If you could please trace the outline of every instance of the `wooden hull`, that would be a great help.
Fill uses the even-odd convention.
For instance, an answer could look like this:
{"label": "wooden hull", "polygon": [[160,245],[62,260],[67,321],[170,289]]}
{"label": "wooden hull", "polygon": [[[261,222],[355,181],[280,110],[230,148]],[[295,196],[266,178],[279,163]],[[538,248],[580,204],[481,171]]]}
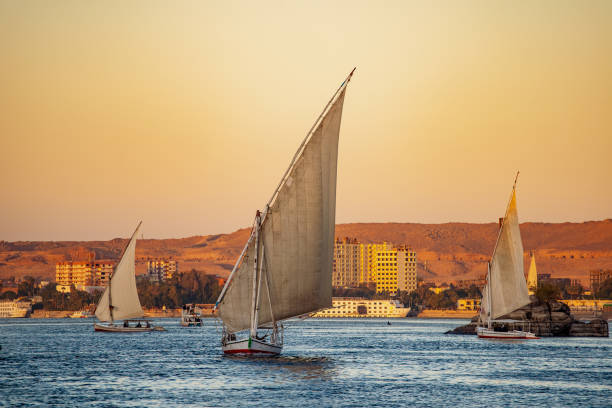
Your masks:
{"label": "wooden hull", "polygon": [[102,324],[94,323],[94,331],[101,332],[108,332],[131,333],[144,332],[159,331],[166,331],[161,327],[126,327],[118,325],[106,325]]}
{"label": "wooden hull", "polygon": [[491,329],[483,328],[479,327],[477,330],[477,334],[479,338],[490,339],[522,340],[539,339],[536,335],[530,332],[521,331],[515,330],[505,332],[495,331]]}
{"label": "wooden hull", "polygon": [[282,345],[276,345],[268,343],[264,341],[249,338],[249,339],[240,340],[226,343],[222,347],[223,352],[228,355],[237,355],[260,356],[274,356],[279,354],[282,350]]}

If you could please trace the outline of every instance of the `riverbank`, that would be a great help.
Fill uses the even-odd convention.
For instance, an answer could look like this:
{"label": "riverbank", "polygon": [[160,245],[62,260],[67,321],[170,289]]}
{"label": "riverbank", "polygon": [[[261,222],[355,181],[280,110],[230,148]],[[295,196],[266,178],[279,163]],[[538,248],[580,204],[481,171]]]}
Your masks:
{"label": "riverbank", "polygon": [[[164,309],[154,308],[152,309],[143,309],[145,318],[180,318],[182,308],[170,309]],[[60,318],[67,318],[80,311],[55,311],[38,309],[32,312],[29,317],[32,318],[49,318],[53,319]],[[211,317],[215,316],[211,309],[207,308],[202,308],[202,317]]]}
{"label": "riverbank", "polygon": [[[505,331],[512,330],[527,330],[539,337],[554,337],[558,336],[575,337],[609,337],[609,326],[607,320],[599,318],[591,318],[585,321],[578,320],[570,312],[570,308],[564,303],[557,301],[542,302],[534,296],[529,296],[532,302],[508,314],[500,317],[492,322],[493,328]],[[474,316],[469,324],[461,326],[447,332],[447,334],[476,335],[478,317]]]}
{"label": "riverbank", "polygon": [[420,318],[442,318],[449,319],[447,318],[456,319],[470,319],[474,317],[477,313],[476,311],[452,310],[444,310],[424,309],[415,317]]}

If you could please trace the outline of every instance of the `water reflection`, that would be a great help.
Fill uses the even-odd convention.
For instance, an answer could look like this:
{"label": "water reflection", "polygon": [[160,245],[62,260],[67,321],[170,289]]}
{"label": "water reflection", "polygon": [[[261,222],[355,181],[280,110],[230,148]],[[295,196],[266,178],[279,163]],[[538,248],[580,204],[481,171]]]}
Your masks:
{"label": "water reflection", "polygon": [[[228,360],[235,361],[240,364],[256,365],[257,368],[270,370],[271,372],[278,371],[282,374],[289,374],[288,380],[302,379],[305,380],[329,379],[332,377],[336,367],[332,358],[324,357],[305,357],[284,355],[268,357],[256,357],[232,355],[224,356]],[[279,377],[276,378],[284,378],[283,376]]]}

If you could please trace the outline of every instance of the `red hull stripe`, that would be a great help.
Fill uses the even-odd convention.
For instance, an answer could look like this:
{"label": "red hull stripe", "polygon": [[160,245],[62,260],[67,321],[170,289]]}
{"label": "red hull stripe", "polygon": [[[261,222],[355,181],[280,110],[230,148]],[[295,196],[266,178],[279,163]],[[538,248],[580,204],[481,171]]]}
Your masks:
{"label": "red hull stripe", "polygon": [[478,335],[479,338],[483,338],[500,339],[511,339],[509,340],[516,339],[541,339],[538,337],[518,337],[498,336],[494,336],[482,335]]}
{"label": "red hull stripe", "polygon": [[234,350],[224,350],[225,355],[226,354],[239,354],[237,353],[244,354],[257,354],[261,353],[274,354],[279,354],[275,352],[273,352],[260,350],[244,349],[236,349]]}

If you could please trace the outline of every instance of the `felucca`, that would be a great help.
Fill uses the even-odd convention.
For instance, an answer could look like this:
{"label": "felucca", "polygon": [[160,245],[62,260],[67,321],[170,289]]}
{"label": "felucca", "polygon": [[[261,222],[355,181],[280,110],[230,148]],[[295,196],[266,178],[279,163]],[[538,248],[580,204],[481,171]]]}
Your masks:
{"label": "felucca", "polygon": [[[520,232],[516,202],[516,191],[517,173],[505,214],[501,224],[492,257],[488,264],[487,282],[484,288],[481,303],[480,323],[477,332],[478,338],[509,339],[539,339],[532,333],[524,330],[522,322],[511,320],[494,320],[530,303],[524,272],[523,259],[523,247]],[[509,330],[508,326],[515,326],[520,323],[523,330]],[[486,327],[480,326],[486,323]]]}
{"label": "felucca", "polygon": [[346,88],[355,70],[354,68],[334,94],[303,140],[281,180],[262,213],[257,211],[250,236],[231,273],[215,305],[223,322],[222,349],[225,354],[265,355],[280,354],[283,344],[283,328],[280,323],[284,320],[332,306],[332,293],[331,280],[335,225],[336,186],[338,142],[342,111]]}
{"label": "felucca", "polygon": [[[144,314],[138,296],[135,275],[135,259],[136,237],[142,223],[140,222],[128,243],[115,267],[109,283],[98,302],[95,314],[98,320],[107,324],[94,323],[94,330],[106,332],[121,332],[125,333],[134,332],[165,331],[163,327],[153,326],[149,320],[143,318]],[[115,324],[119,320],[123,320],[123,324]]]}

